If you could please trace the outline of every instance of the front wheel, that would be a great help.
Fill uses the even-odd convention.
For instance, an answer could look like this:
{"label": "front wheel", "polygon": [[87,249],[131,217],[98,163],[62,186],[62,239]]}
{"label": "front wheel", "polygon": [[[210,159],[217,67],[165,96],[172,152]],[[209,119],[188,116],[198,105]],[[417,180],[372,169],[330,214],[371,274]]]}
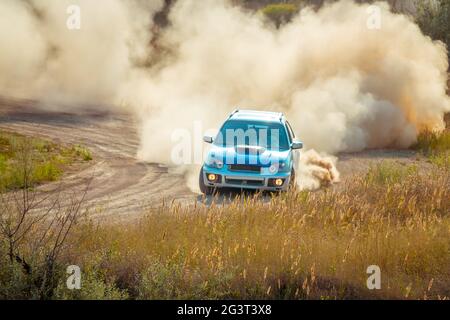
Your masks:
{"label": "front wheel", "polygon": [[204,181],[203,172],[203,168],[202,168],[199,175],[199,187],[201,192],[206,195],[212,195],[214,190],[214,188],[213,187],[209,187],[205,185]]}

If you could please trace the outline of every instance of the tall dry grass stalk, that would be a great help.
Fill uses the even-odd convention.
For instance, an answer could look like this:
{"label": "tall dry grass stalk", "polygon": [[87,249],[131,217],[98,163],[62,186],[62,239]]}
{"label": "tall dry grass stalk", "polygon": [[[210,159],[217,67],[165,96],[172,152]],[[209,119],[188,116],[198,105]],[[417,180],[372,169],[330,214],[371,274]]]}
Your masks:
{"label": "tall dry grass stalk", "polygon": [[[450,297],[450,175],[448,170],[435,170],[424,172],[405,170],[401,179],[374,180],[368,176],[356,178],[338,191],[328,190],[312,193],[303,192],[273,196],[268,203],[260,200],[260,196],[239,197],[229,204],[214,204],[209,207],[199,204],[192,207],[170,205],[151,210],[139,223],[126,225],[91,225],[78,231],[83,238],[71,256],[86,270],[100,270],[105,277],[136,298],[291,298],[299,299],[392,298],[436,299]],[[381,268],[382,289],[371,291],[366,286],[368,265],[377,265]]]}

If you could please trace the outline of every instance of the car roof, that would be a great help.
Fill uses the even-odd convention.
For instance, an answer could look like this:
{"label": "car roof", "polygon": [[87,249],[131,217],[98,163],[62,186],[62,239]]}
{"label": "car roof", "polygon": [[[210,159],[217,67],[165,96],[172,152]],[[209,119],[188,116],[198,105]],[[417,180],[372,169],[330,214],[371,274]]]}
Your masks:
{"label": "car roof", "polygon": [[283,113],[277,112],[264,111],[254,110],[241,110],[237,109],[231,113],[229,119],[230,120],[255,120],[273,122],[279,122],[277,123],[283,122],[284,117]]}

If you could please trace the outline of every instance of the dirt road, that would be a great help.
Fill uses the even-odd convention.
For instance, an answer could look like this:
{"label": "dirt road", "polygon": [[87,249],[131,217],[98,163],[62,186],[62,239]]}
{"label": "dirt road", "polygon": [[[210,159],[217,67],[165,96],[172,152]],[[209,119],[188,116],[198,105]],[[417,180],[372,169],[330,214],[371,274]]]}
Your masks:
{"label": "dirt road", "polygon": [[136,159],[136,155],[139,141],[138,139],[136,122],[131,115],[87,112],[81,114],[53,113],[37,111],[21,102],[20,105],[13,101],[3,101],[0,105],[0,128],[17,132],[25,135],[42,137],[57,142],[68,144],[81,144],[89,148],[92,152],[94,159],[90,165],[79,172],[69,174],[63,178],[65,185],[72,187],[82,186],[93,177],[86,200],[101,215],[138,215],[146,208],[159,205],[164,201],[175,201],[192,202],[196,201],[198,195],[191,192],[184,183],[184,179],[181,175],[171,174],[166,167],[156,164],[142,162]]}
{"label": "dirt road", "polygon": [[[89,111],[78,114],[37,111],[33,107],[33,103],[20,102],[1,99],[0,104],[0,129],[15,131],[22,134],[41,137],[65,144],[81,144],[86,146],[92,151],[94,159],[91,164],[80,171],[69,173],[64,177],[64,183],[71,188],[84,185],[86,181],[93,177],[87,198],[90,205],[98,215],[104,217],[137,216],[147,208],[161,205],[162,202],[180,201],[184,204],[192,204],[199,200],[199,195],[192,192],[188,188],[182,175],[170,172],[167,167],[157,164],[143,162],[136,159],[136,155],[139,144],[136,121],[131,115],[115,113],[102,113]],[[418,161],[423,162],[419,155],[412,151],[384,150],[377,150],[354,154],[343,154],[339,156],[338,168],[341,173],[341,181],[346,182],[351,181],[353,175],[364,172],[374,162],[388,159],[407,164]]]}

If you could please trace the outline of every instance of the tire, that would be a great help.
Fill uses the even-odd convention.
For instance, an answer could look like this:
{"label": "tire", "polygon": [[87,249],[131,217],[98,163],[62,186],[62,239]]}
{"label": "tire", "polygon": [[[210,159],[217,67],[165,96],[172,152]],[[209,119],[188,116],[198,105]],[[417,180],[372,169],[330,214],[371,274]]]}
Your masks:
{"label": "tire", "polygon": [[199,178],[199,186],[200,190],[203,194],[209,196],[207,195],[212,195],[214,191],[214,189],[213,187],[209,187],[205,185],[203,175],[203,167],[200,171]]}

